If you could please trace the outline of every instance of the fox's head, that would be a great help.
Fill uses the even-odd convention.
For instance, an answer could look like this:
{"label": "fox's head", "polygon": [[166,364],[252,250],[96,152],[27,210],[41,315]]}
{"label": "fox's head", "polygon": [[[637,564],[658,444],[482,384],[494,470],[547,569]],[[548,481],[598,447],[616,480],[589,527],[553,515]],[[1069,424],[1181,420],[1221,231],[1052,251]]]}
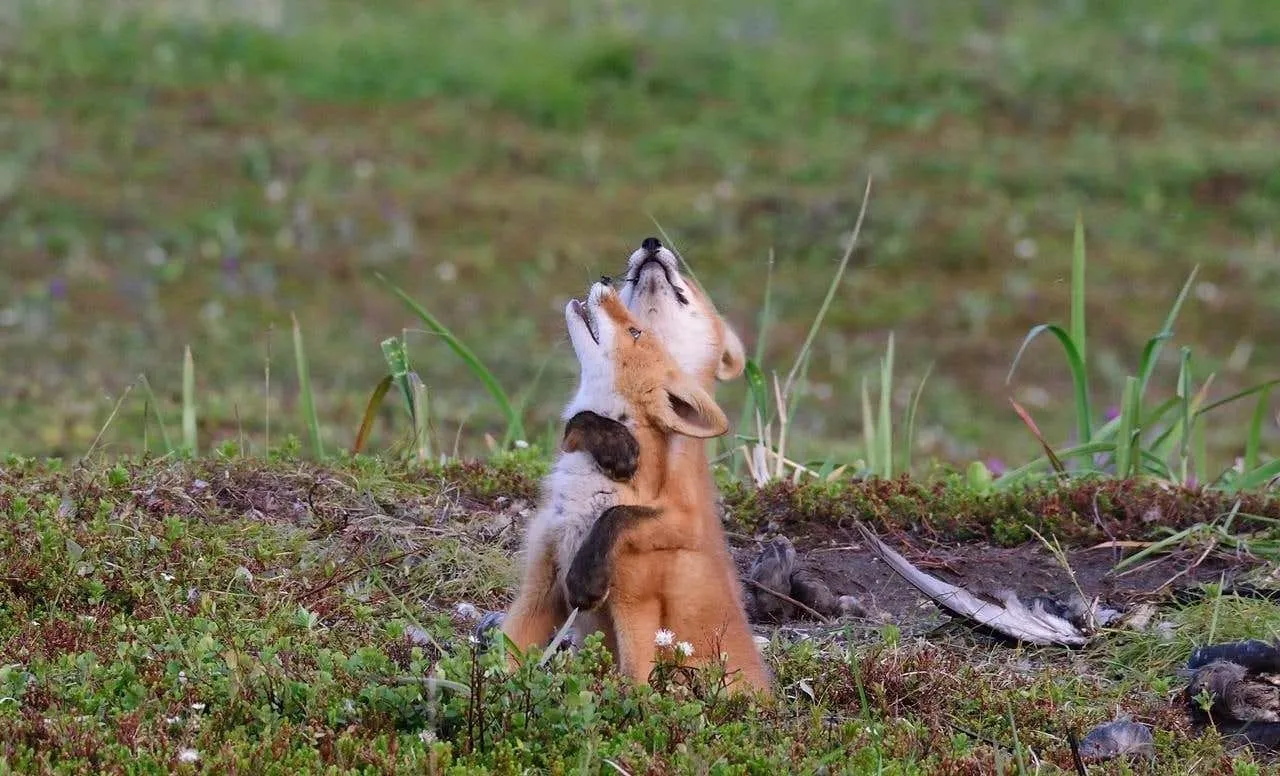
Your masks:
{"label": "fox's head", "polygon": [[662,431],[703,439],[718,436],[729,430],[727,417],[708,391],[673,358],[662,341],[628,310],[617,292],[604,280],[593,285],[585,303],[575,299],[568,303],[565,313],[568,330],[580,367],[578,391],[563,413],[566,420],[583,411],[590,411],[636,427],[646,426]]}
{"label": "fox's head", "polygon": [[682,370],[697,377],[704,387],[711,389],[715,380],[730,380],[742,374],[745,364],[744,347],[738,336],[722,318],[704,292],[679,272],[677,257],[656,238],[648,237],[629,259],[625,281],[620,293],[622,301],[632,314],[659,338]]}

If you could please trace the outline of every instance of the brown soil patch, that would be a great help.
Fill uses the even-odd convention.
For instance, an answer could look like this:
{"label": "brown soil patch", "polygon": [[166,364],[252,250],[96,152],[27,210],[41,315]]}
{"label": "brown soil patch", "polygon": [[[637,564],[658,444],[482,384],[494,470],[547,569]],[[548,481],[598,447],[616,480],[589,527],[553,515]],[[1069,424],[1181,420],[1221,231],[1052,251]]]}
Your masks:
{"label": "brown soil patch", "polygon": [[[1012,547],[998,547],[986,543],[940,544],[885,536],[885,541],[919,568],[981,596],[1012,589],[1022,600],[1041,595],[1062,601],[1076,594],[1076,583],[1086,598],[1099,597],[1101,606],[1125,612],[1138,602],[1169,599],[1203,582],[1225,578],[1227,583],[1256,566],[1260,561],[1209,556],[1196,565],[1200,553],[1190,550],[1167,554],[1118,572],[1113,569],[1120,557],[1113,548],[1067,550],[1066,556],[1076,581],[1037,540]],[[836,595],[853,595],[907,632],[925,632],[948,622],[953,617],[903,580],[858,539],[854,530],[805,532],[803,527],[786,534],[797,547],[797,568],[805,568],[826,582]],[[734,559],[744,577],[762,546],[760,542],[736,535],[731,541]],[[816,619],[803,616],[789,624],[794,627],[818,626]]]}

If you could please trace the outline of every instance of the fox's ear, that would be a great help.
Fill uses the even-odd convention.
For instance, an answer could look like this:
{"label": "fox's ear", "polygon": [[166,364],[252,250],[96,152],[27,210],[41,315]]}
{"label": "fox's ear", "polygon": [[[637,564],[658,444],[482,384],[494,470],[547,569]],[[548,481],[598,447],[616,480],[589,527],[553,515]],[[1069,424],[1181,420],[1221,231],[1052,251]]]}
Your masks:
{"label": "fox's ear", "polygon": [[716,368],[716,378],[721,381],[731,380],[743,373],[745,366],[745,351],[742,341],[729,325],[725,321],[722,326],[724,343],[721,356]]}
{"label": "fox's ear", "polygon": [[727,415],[716,403],[710,394],[694,381],[682,375],[669,381],[665,388],[666,404],[662,411],[663,423],[670,432],[702,439],[723,435],[728,429]]}

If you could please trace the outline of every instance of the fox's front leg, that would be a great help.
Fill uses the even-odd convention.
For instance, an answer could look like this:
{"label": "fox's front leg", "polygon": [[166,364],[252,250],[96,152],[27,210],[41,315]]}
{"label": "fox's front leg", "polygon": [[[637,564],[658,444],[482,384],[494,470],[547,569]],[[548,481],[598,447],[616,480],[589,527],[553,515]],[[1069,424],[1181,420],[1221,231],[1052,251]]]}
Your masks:
{"label": "fox's front leg", "polygon": [[577,413],[567,422],[561,447],[564,452],[583,451],[590,455],[603,472],[614,481],[627,482],[634,476],[638,465],[639,445],[633,434],[622,423],[588,410]]}
{"label": "fox's front leg", "polygon": [[[549,531],[540,531],[529,536],[525,556],[521,583],[515,600],[502,622],[502,632],[523,652],[533,645],[545,646],[568,613],[563,596],[557,585],[556,554],[554,536]],[[508,666],[514,666],[514,657],[508,654]]]}
{"label": "fox's front leg", "polygon": [[613,620],[615,636],[617,640],[617,661],[622,674],[638,684],[646,684],[655,664],[656,654],[656,637],[662,623],[662,608],[660,599],[651,598],[643,601],[614,602],[610,604],[610,612]]}
{"label": "fox's front leg", "polygon": [[593,609],[606,598],[612,582],[612,555],[620,535],[636,522],[657,517],[662,512],[658,508],[639,505],[617,505],[604,511],[594,523],[576,553],[566,575],[565,582],[567,605],[585,611]]}

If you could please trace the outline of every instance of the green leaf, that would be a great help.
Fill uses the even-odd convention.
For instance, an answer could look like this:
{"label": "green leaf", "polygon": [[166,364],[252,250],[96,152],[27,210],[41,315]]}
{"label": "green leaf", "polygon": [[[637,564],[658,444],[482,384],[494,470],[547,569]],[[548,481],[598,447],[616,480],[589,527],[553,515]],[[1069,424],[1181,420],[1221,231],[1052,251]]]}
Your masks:
{"label": "green leaf", "polygon": [[1036,337],[1045,332],[1052,334],[1060,343],[1066,356],[1074,388],[1078,433],[1081,444],[1092,440],[1091,427],[1092,414],[1085,365],[1079,350],[1069,334],[1058,324],[1041,324],[1032,328],[1027,334],[1014,359],[1006,379],[1006,384],[1011,382],[1017,366],[1025,350]]}
{"label": "green leaf", "polygon": [[293,338],[296,365],[299,384],[300,400],[305,422],[307,426],[316,458],[323,459],[324,453],[319,420],[315,404],[301,328],[295,314],[291,314]]}
{"label": "green leaf", "polygon": [[494,375],[472,351],[435,317],[380,273],[375,273],[376,278],[403,302],[433,333],[437,334],[462,361],[484,386],[498,406],[507,424],[506,443],[524,437],[523,423],[507,395]]}

